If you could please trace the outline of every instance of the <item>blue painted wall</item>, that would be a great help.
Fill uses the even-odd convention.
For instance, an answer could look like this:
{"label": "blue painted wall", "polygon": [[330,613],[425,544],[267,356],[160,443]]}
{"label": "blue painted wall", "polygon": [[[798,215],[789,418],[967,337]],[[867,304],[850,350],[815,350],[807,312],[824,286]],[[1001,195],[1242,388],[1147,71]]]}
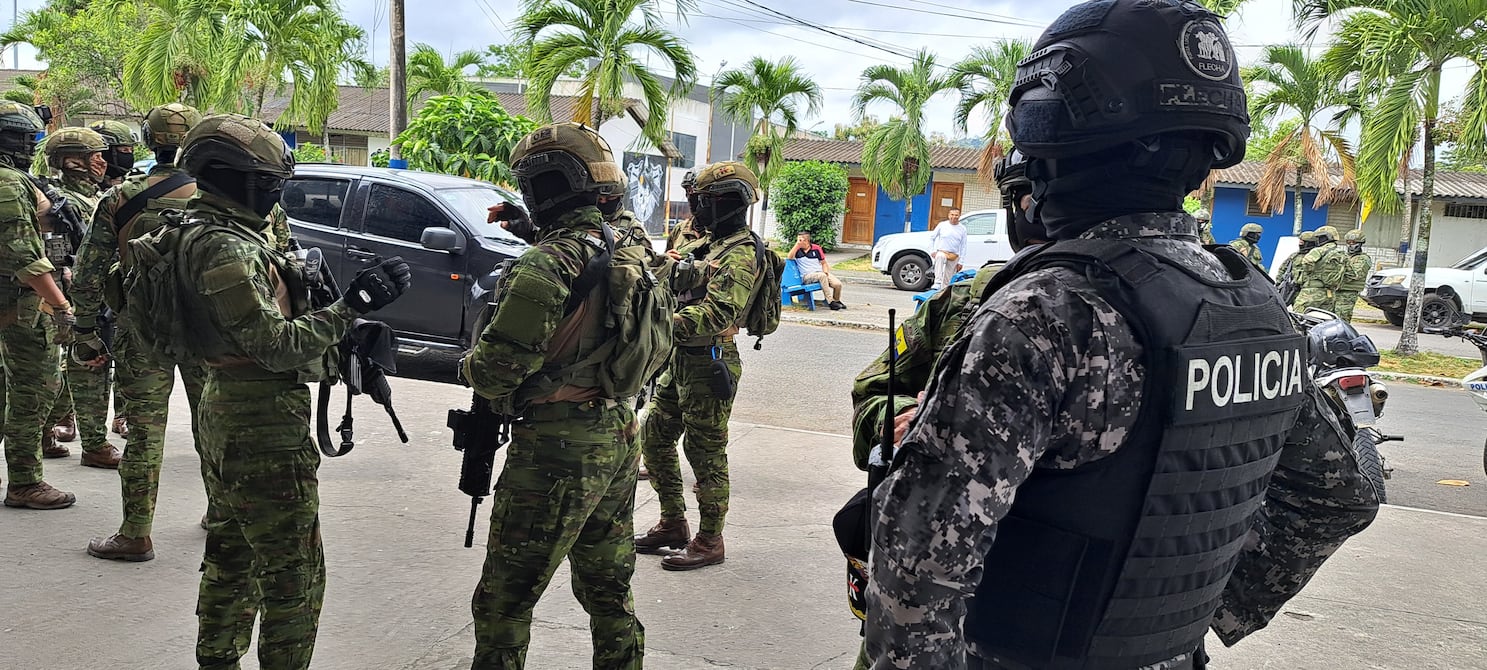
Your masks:
{"label": "blue painted wall", "polygon": [[[874,242],[885,235],[904,232],[904,224],[906,205],[904,201],[894,199],[883,189],[879,186],[877,196],[874,227]],[[933,185],[933,180],[926,187],[924,192],[911,198],[912,208],[910,219],[912,231],[923,231],[929,229],[929,216],[932,208],[930,195]]]}
{"label": "blue painted wall", "polygon": [[285,141],[290,148],[292,149],[297,147],[297,139],[295,131],[285,131],[278,133]]}
{"label": "blue painted wall", "polygon": [[[1219,243],[1227,243],[1239,237],[1239,230],[1245,223],[1258,223],[1266,229],[1260,244],[1267,266],[1272,261],[1278,239],[1292,234],[1294,223],[1294,192],[1287,191],[1285,211],[1268,217],[1256,217],[1247,215],[1248,188],[1218,187],[1216,191],[1213,210],[1213,235]],[[1303,193],[1303,230],[1314,230],[1326,224],[1329,207],[1325,205],[1316,209],[1311,208],[1317,195],[1313,193]]]}

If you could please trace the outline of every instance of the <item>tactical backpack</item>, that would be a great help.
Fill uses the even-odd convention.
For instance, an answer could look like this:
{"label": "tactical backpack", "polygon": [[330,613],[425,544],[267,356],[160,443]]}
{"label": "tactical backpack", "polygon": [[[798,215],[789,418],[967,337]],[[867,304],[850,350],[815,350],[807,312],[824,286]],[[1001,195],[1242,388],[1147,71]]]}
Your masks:
{"label": "tactical backpack", "polygon": [[116,313],[123,313],[127,302],[124,295],[124,278],[132,262],[129,241],[159,229],[165,225],[164,213],[187,205],[187,198],[168,199],[161,197],[183,186],[194,183],[194,179],[184,173],[176,173],[136,194],[121,205],[114,214],[113,221],[118,249],[118,261],[110,265],[104,286],[104,303]]}
{"label": "tactical backpack", "polygon": [[[652,270],[654,252],[642,229],[631,228],[622,232],[617,239],[614,230],[607,224],[602,226],[603,250],[589,261],[573,284],[565,316],[569,316],[585,301],[601,310],[600,318],[610,338],[581,359],[545,377],[559,381],[591,367],[595,371],[593,382],[610,398],[628,398],[640,392],[666,365],[673,347],[672,317],[676,308],[676,298],[669,285]],[[602,280],[609,290],[602,294],[593,293]]]}
{"label": "tactical backpack", "polygon": [[754,245],[756,264],[756,278],[754,287],[744,313],[743,325],[748,335],[756,338],[754,350],[762,349],[762,338],[775,332],[779,327],[782,304],[782,288],[780,279],[786,262],[779,255],[769,250],[765,242],[752,230],[748,239],[734,245],[718,256],[721,257],[734,247],[750,242]]}
{"label": "tactical backpack", "polygon": [[185,286],[192,285],[182,274],[182,261],[191,248],[210,231],[225,231],[249,239],[233,227],[186,219],[183,211],[171,210],[162,213],[163,226],[127,242],[131,261],[122,278],[123,302],[129,306],[123,317],[144,354],[159,366],[202,361],[202,352],[208,349],[206,340],[215,336],[211,328],[190,328],[191,316],[200,312],[187,298]]}

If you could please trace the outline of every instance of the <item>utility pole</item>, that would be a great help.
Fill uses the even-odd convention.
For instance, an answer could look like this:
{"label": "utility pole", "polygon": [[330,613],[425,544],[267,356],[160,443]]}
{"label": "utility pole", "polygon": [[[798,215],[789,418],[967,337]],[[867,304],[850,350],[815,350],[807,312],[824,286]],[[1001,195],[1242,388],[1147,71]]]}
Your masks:
{"label": "utility pole", "polygon": [[[391,37],[391,55],[389,63],[389,71],[390,141],[395,140],[407,127],[406,73],[405,24],[404,0],[389,0],[389,17]],[[407,168],[407,163],[402,156],[399,145],[393,143],[389,148],[390,168]]]}
{"label": "utility pole", "polygon": [[[18,43],[12,46],[13,52],[13,68],[19,71],[19,45]],[[18,24],[18,0],[13,0],[13,18],[12,27]]]}
{"label": "utility pole", "polygon": [[[717,73],[715,73],[709,86],[708,94],[709,98],[709,113],[705,162],[712,163],[713,147],[713,129],[715,113],[714,108],[714,92],[717,80],[722,70],[727,64],[727,60],[721,60]],[[733,128],[730,122],[729,128],[731,133]]]}

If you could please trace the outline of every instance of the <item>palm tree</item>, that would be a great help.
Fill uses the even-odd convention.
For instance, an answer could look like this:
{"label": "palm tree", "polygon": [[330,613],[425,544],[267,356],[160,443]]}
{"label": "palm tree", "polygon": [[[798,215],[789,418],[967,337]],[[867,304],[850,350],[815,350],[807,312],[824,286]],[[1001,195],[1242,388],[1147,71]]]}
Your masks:
{"label": "palm tree", "polygon": [[425,92],[441,95],[465,95],[479,88],[469,82],[465,72],[470,68],[482,66],[485,62],[484,54],[469,49],[454,54],[448,62],[436,48],[424,43],[416,43],[407,58],[407,97],[410,104]]}
{"label": "palm tree", "polygon": [[1452,61],[1464,59],[1477,66],[1466,87],[1461,144],[1472,148],[1487,145],[1487,31],[1480,29],[1487,20],[1487,4],[1477,0],[1295,0],[1296,12],[1302,26],[1314,32],[1325,22],[1341,20],[1332,46],[1322,58],[1333,71],[1356,73],[1365,89],[1382,91],[1364,120],[1358,163],[1358,188],[1365,201],[1385,211],[1398,211],[1400,203],[1395,187],[1400,158],[1418,136],[1423,146],[1422,199],[1416,233],[1414,273],[1410,277],[1403,333],[1395,351],[1404,356],[1418,352],[1417,332],[1420,326],[1431,226],[1436,163],[1436,130],[1441,114],[1443,68]]}
{"label": "palm tree", "polygon": [[861,82],[852,102],[857,119],[865,118],[868,105],[879,101],[888,103],[896,108],[891,119],[872,132],[863,144],[862,166],[864,175],[880,186],[892,197],[906,200],[924,190],[933,174],[928,145],[923,129],[925,106],[936,95],[957,89],[954,72],[938,73],[934,55],[927,50],[919,50],[908,68],[885,65],[870,66],[863,71]]}
{"label": "palm tree", "polygon": [[140,37],[140,46],[125,57],[122,95],[136,109],[145,109],[171,101],[182,101],[204,110],[235,109],[239,92],[223,85],[226,78],[220,75],[223,55],[238,51],[241,36],[231,33],[226,20],[226,9],[217,0],[111,0],[115,7],[137,2],[145,27]]}
{"label": "palm tree", "polygon": [[[550,100],[555,82],[575,64],[588,60],[595,64],[580,77],[580,103],[574,106],[572,120],[597,128],[607,119],[623,113],[625,102],[624,86],[627,81],[639,84],[647,113],[641,134],[657,147],[665,144],[669,101],[690,89],[696,78],[695,59],[682,40],[663,26],[657,0],[523,0],[523,11],[516,21],[516,32],[532,44],[529,73],[528,108],[538,120],[551,120]],[[645,51],[658,57],[674,74],[669,88],[648,66]],[[694,3],[677,2],[679,12]]]}
{"label": "palm tree", "polygon": [[234,3],[228,14],[228,22],[240,30],[244,38],[232,61],[239,70],[226,70],[223,76],[248,83],[253,113],[261,113],[267,92],[280,92],[290,83],[292,89],[287,107],[277,122],[282,128],[303,124],[313,133],[320,132],[325,121],[339,104],[338,79],[343,71],[355,72],[372,68],[358,53],[366,32],[346,21],[334,7],[323,0],[257,0],[252,2]]}
{"label": "palm tree", "polygon": [[1004,40],[991,47],[980,46],[973,48],[971,54],[954,66],[955,84],[960,93],[960,100],[955,112],[954,122],[958,130],[967,133],[970,119],[977,109],[981,108],[988,125],[977,171],[985,179],[991,179],[995,162],[1005,150],[1003,139],[1003,123],[1018,65],[1032,51],[1032,43],[1025,40]]}
{"label": "palm tree", "polygon": [[[802,102],[808,114],[820,113],[823,96],[820,86],[801,70],[800,63],[790,56],[775,62],[756,56],[743,67],[722,72],[712,86],[720,101],[723,111],[742,123],[755,124],[754,137],[763,139],[750,142],[765,149],[762,153],[751,156],[764,196],[764,209],[768,209],[769,184],[783,163],[782,148],[784,139],[792,135],[797,128]],[[775,132],[778,126],[785,127],[782,133]]]}
{"label": "palm tree", "polygon": [[[1337,128],[1325,129],[1319,127],[1324,115],[1331,114],[1333,125],[1346,118],[1350,110],[1351,94],[1341,87],[1341,78],[1325,69],[1321,60],[1309,59],[1303,48],[1293,45],[1267,46],[1258,64],[1244,70],[1245,79],[1256,89],[1250,100],[1251,115],[1256,123],[1263,123],[1283,112],[1300,118],[1292,132],[1281,138],[1265,160],[1265,167],[1257,188],[1257,200],[1263,211],[1278,212],[1284,209],[1287,176],[1294,175],[1294,235],[1300,235],[1303,224],[1302,176],[1310,171],[1318,191],[1313,207],[1319,207],[1332,201],[1337,194],[1351,189],[1355,176],[1353,150]],[[1341,179],[1334,185],[1330,170],[1334,162],[1342,167]]]}

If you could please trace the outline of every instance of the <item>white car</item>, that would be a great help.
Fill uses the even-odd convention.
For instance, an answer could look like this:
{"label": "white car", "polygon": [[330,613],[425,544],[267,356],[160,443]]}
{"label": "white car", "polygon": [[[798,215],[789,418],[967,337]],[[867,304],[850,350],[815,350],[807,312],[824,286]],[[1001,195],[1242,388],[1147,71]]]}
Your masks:
{"label": "white car", "polygon": [[[1487,320],[1487,247],[1448,267],[1427,267],[1425,275],[1425,296],[1421,306],[1421,323],[1423,327],[1445,327],[1458,314],[1470,315],[1476,320]],[[1366,302],[1383,311],[1387,320],[1395,326],[1402,326],[1412,268],[1392,268],[1378,271],[1369,278],[1363,296]]]}
{"label": "white car", "polygon": [[[875,244],[871,254],[873,268],[891,277],[896,287],[902,290],[921,291],[930,287],[934,279],[930,245],[934,235],[932,230],[884,235]],[[979,210],[963,214],[959,223],[967,228],[967,247],[959,262],[964,268],[975,269],[990,261],[1005,262],[1014,255],[1007,232],[1005,211],[1001,210]]]}

